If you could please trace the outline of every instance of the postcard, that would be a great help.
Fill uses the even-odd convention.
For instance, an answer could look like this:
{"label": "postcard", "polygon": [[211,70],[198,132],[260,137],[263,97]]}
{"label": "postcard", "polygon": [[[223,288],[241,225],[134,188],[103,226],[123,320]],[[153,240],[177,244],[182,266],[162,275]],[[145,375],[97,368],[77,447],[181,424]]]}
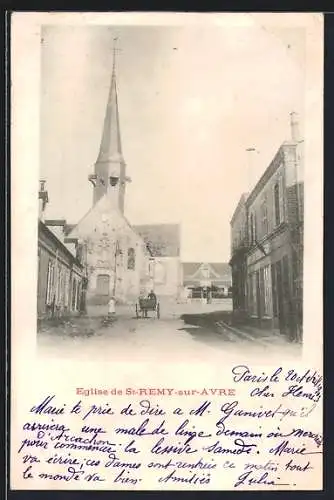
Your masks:
{"label": "postcard", "polygon": [[12,305],[11,359],[10,486],[12,490],[175,490],[224,491],[321,490],[323,435],[322,215],[323,15],[316,13],[107,13],[15,12],[11,18],[11,107]]}

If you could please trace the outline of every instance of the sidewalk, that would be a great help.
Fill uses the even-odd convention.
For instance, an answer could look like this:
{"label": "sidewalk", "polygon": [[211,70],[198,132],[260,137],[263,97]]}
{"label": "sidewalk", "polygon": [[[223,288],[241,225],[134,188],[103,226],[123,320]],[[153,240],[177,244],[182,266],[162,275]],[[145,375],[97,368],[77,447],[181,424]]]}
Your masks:
{"label": "sidewalk", "polygon": [[241,332],[250,337],[255,341],[257,341],[278,345],[284,345],[290,343],[285,335],[280,334],[278,330],[259,328],[246,324],[241,324],[233,325],[233,322],[230,326],[230,328]]}
{"label": "sidewalk", "polygon": [[288,345],[301,345],[294,342],[290,342],[287,337],[279,332],[279,330],[267,328],[257,327],[244,322],[234,321],[233,314],[231,311],[209,311],[207,312],[198,312],[194,314],[185,314],[180,317],[187,323],[185,324],[191,324],[209,328],[213,330],[218,326],[218,328],[224,328],[229,330],[236,335],[245,339],[263,344],[264,345],[275,345],[279,346]]}
{"label": "sidewalk", "polygon": [[244,323],[233,324],[233,320],[230,323],[226,322],[229,328],[236,333],[246,337],[250,340],[253,340],[254,342],[258,342],[264,345],[278,346],[287,346],[294,347],[297,349],[301,347],[303,343],[297,342],[293,342],[289,340],[287,336],[283,334],[277,329],[273,329],[258,327]]}

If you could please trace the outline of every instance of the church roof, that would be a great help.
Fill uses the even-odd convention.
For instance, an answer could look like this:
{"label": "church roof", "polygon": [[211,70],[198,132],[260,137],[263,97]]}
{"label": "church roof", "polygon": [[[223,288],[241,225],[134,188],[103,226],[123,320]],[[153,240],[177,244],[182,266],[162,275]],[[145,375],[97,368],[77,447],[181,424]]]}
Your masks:
{"label": "church roof", "polygon": [[141,237],[147,245],[153,256],[160,257],[175,257],[180,255],[180,229],[178,224],[146,224],[144,225],[134,225],[133,228]]}

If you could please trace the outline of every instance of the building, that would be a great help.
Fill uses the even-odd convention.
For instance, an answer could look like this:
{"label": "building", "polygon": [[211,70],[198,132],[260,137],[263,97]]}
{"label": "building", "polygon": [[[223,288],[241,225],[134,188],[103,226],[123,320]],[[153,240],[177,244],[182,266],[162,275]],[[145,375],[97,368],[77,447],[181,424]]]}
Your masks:
{"label": "building", "polygon": [[43,221],[44,210],[49,198],[45,189],[45,182],[41,180],[41,188],[39,194],[40,207],[39,211],[38,230],[38,275],[37,298],[37,313],[39,319],[57,316],[65,316],[78,313],[85,310],[85,294],[86,282],[85,265],[82,250],[78,245],[77,241],[73,241],[71,246],[65,244],[58,228],[66,226],[66,221],[62,221],[62,226],[57,221]]}
{"label": "building", "polygon": [[[298,140],[296,115],[291,115],[291,140],[285,142],[281,145],[272,161],[244,202],[243,216],[237,213],[232,222],[232,233],[237,243],[237,219],[243,225],[246,213],[248,237],[243,233],[244,244],[237,244],[232,249],[231,263],[235,273],[237,266],[246,265],[246,272],[238,273],[234,286],[237,308],[245,289],[243,282],[247,273],[246,302],[247,317],[258,326],[269,327],[285,335],[291,340],[300,340],[302,336],[303,268],[303,141]],[[242,258],[236,258],[238,251]]]}
{"label": "building", "polygon": [[231,258],[229,263],[231,267],[232,275],[232,284],[233,310],[235,319],[243,320],[247,314],[247,263],[248,241],[248,217],[246,203],[248,194],[244,193],[240,199],[230,222],[231,228]]}
{"label": "building", "polygon": [[134,230],[141,236],[154,259],[152,264],[154,267],[153,274],[154,278],[153,287],[156,294],[160,297],[169,297],[177,299],[180,295],[182,286],[182,267],[180,257],[180,226],[177,224],[148,224],[146,225],[137,225],[133,226]]}
{"label": "building", "polygon": [[167,296],[176,299],[181,288],[182,274],[180,259],[180,229],[178,224],[131,225],[124,213],[126,185],[131,180],[127,175],[122,147],[115,68],[115,49],[110,88],[108,95],[100,146],[93,172],[87,177],[93,188],[93,205],[77,224],[68,224],[61,220],[48,221],[48,226],[57,237],[66,245],[81,249],[81,254],[84,255],[87,286],[85,298],[87,307],[106,305],[112,296],[120,303],[132,303],[137,300],[139,295],[146,294],[153,289],[158,296]]}
{"label": "building", "polygon": [[115,297],[117,301],[122,303],[135,301],[140,293],[144,293],[153,286],[153,275],[152,254],[142,238],[131,225],[124,215],[124,207],[126,183],[130,181],[126,174],[126,165],[123,156],[120,129],[114,56],[114,61],[110,89],[108,97],[101,142],[99,151],[93,174],[88,177],[93,187],[93,206],[88,212],[75,226],[71,226],[67,233],[66,241],[78,240],[87,250],[87,275],[88,279],[87,298],[87,305],[103,305],[108,303],[110,297]]}
{"label": "building", "polygon": [[213,298],[222,298],[228,296],[231,288],[232,283],[231,270],[228,263],[187,262],[182,263],[183,279],[183,287],[189,291],[189,298],[207,298],[208,294]]}
{"label": "building", "polygon": [[119,303],[128,303],[133,302],[138,298],[139,294],[148,292],[153,286],[153,259],[143,239],[136,233],[122,213],[116,210],[108,194],[103,196],[70,232],[65,241],[71,241],[76,238],[87,250],[87,275],[88,279],[87,300],[87,305],[105,305],[113,295]]}

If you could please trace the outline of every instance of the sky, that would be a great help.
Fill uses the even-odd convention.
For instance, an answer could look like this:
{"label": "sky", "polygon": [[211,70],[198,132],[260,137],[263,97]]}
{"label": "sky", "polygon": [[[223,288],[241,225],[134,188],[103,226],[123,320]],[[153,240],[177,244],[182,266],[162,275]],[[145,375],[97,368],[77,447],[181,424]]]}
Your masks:
{"label": "sky", "polygon": [[[131,183],[127,185],[125,215],[132,224],[159,223],[181,223],[181,257],[183,261],[228,261],[230,256],[230,220],[241,194],[252,186],[270,163],[281,143],[290,138],[289,114],[292,110],[299,114],[301,134],[303,129],[305,64],[305,35],[302,28],[276,28],[255,24],[249,27],[236,27],[199,25],[179,26],[79,26],[49,25],[43,27],[41,46],[40,175],[46,180],[50,200],[46,212],[46,218],[65,218],[68,223],[76,223],[92,206],[92,187],[87,178],[92,173],[99,149],[112,67],[112,46],[115,35],[119,38],[118,45],[121,50],[117,58],[116,68],[123,153]],[[246,150],[249,146],[257,149],[252,164],[248,160]]]}

